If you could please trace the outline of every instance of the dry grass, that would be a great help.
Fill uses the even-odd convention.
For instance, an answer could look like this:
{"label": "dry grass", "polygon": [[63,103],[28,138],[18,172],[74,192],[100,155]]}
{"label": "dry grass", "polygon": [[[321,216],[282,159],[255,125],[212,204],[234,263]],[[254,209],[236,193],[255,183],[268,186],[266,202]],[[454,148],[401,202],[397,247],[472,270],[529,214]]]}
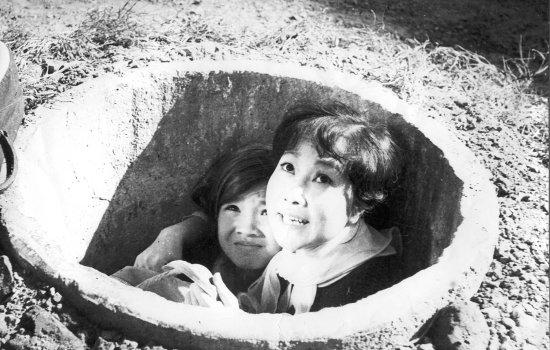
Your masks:
{"label": "dry grass", "polygon": [[119,8],[110,7],[100,8],[95,8],[88,12],[87,17],[83,22],[78,30],[73,33],[73,36],[82,40],[88,40],[97,45],[100,50],[110,46],[120,46],[126,48],[138,44],[139,40],[144,37],[145,31],[135,18],[136,13],[134,11],[136,4],[141,0],[128,0]]}
{"label": "dry grass", "polygon": [[[506,131],[512,129],[518,131],[512,135],[540,153],[541,163],[548,168],[548,52],[521,49],[522,57],[504,59],[501,65],[492,64],[482,56],[461,47],[444,47],[429,41],[403,40],[385,30],[383,22],[359,25],[342,17],[337,24],[323,14],[297,15],[283,23],[255,28],[233,23],[229,27],[223,18],[186,8],[158,26],[149,25],[145,28],[138,23],[152,23],[151,19],[136,20],[136,4],[140,0],[128,0],[120,8],[110,7],[92,9],[74,31],[61,35],[36,35],[14,26],[4,30],[0,22],[0,37],[14,52],[23,82],[27,112],[49,101],[60,92],[89,78],[94,67],[111,72],[115,55],[128,60],[138,61],[136,51],[148,61],[158,54],[187,51],[185,59],[220,59],[219,53],[204,49],[212,46],[228,54],[226,58],[265,59],[297,63],[324,69],[335,69],[381,83],[391,89],[403,99],[421,107],[438,120],[452,120],[451,127],[456,127],[464,141],[470,139],[469,127],[480,129],[472,138],[482,139],[481,122],[487,121]],[[44,73],[39,77],[28,76],[32,64],[39,67],[52,58],[66,63],[52,74]],[[9,10],[0,7],[0,18],[9,16]],[[497,175],[501,165],[495,165],[492,170]],[[514,157],[504,161],[517,162]],[[480,158],[485,161],[489,158],[485,155]]]}
{"label": "dry grass", "polygon": [[9,28],[1,38],[14,52],[19,67],[24,70],[27,62],[40,64],[47,59],[56,59],[69,61],[95,59],[102,57],[110,46],[120,46],[126,48],[137,44],[144,35],[144,31],[134,18],[135,14],[133,8],[140,0],[128,0],[119,8],[107,7],[93,9],[86,14],[86,18],[76,30],[68,34],[48,36],[38,36],[18,27]]}
{"label": "dry grass", "polygon": [[[392,89],[403,99],[432,110],[434,114],[450,118],[475,118],[494,117],[503,122],[520,128],[520,132],[546,137],[548,130],[544,119],[539,112],[529,113],[536,95],[548,97],[548,89],[541,89],[541,80],[547,88],[548,76],[548,54],[532,49],[526,57],[505,60],[500,68],[479,55],[460,47],[442,47],[429,41],[401,40],[380,26],[366,26],[351,22],[336,26],[326,19],[297,16],[276,27],[249,28],[244,26],[238,28],[226,25],[223,18],[188,10],[179,12],[156,28],[141,26],[136,20],[136,5],[140,0],[128,0],[120,7],[95,8],[89,11],[83,21],[72,33],[38,38],[18,28],[9,29],[2,38],[14,51],[20,71],[25,71],[27,64],[43,64],[44,60],[55,59],[68,62],[83,61],[96,65],[113,54],[113,50],[124,50],[134,46],[155,46],[156,51],[205,47],[213,43],[234,55],[285,61],[291,60],[325,69],[339,69],[366,79],[378,81]],[[22,79],[35,89],[28,93],[36,98],[41,82]],[[220,58],[203,50],[200,54],[193,50],[194,58]],[[71,80],[64,76],[63,82],[71,85]],[[37,103],[45,99],[38,95]]]}
{"label": "dry grass", "polygon": [[[27,112],[65,90],[66,85],[71,86],[80,84],[91,71],[90,66],[98,64],[100,60],[109,57],[113,48],[119,47],[126,48],[137,45],[145,36],[145,32],[135,19],[136,15],[134,7],[141,0],[127,0],[120,8],[111,7],[95,8],[86,13],[85,19],[74,31],[64,34],[56,34],[49,36],[34,34],[29,31],[18,26],[8,27],[0,37],[11,49],[20,72],[26,102],[25,107]],[[48,66],[52,60],[65,62],[63,71],[58,71],[53,75],[49,75]],[[39,78],[36,72],[38,66],[42,72]]]}

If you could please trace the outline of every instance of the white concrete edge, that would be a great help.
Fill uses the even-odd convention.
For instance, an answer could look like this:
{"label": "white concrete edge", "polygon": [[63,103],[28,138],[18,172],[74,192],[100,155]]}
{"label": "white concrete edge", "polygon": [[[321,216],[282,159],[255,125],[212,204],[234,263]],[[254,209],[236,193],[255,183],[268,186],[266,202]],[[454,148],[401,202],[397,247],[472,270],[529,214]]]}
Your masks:
{"label": "white concrete edge", "polygon": [[9,51],[6,45],[1,40],[0,43],[0,81],[2,81],[5,76],[10,64],[10,56]]}
{"label": "white concrete edge", "polygon": [[[446,258],[455,247],[455,240],[440,258],[440,263],[422,271],[389,289],[355,303],[339,308],[330,308],[314,313],[290,317],[283,315],[227,315],[225,322],[219,322],[219,311],[202,309],[198,312],[188,313],[190,307],[161,300],[155,296],[147,295],[147,302],[136,304],[133,299],[139,300],[145,292],[138,291],[126,292],[133,295],[130,299],[126,293],[120,294],[121,286],[114,285],[109,281],[97,281],[98,273],[94,275],[95,283],[90,283],[90,272],[76,263],[73,269],[64,270],[67,274],[64,278],[75,281],[81,288],[84,296],[89,295],[101,296],[116,301],[117,306],[124,308],[137,317],[146,320],[156,320],[170,327],[189,330],[195,333],[230,338],[274,341],[283,340],[301,340],[345,337],[355,333],[384,326],[364,314],[366,310],[382,303],[404,297],[421,301],[431,293],[411,294],[410,287],[418,287],[418,281],[427,275],[433,276],[448,275],[448,267],[458,267],[457,262]],[[472,196],[479,196],[479,184],[471,184],[467,181],[469,172],[478,167],[473,156],[468,149],[457,141],[451,150],[441,140],[455,139],[447,130],[434,120],[418,115],[418,108],[406,104],[385,88],[381,84],[363,81],[356,77],[336,72],[325,72],[292,64],[242,61],[206,62],[161,63],[135,72],[130,71],[126,77],[116,79],[123,81],[135,74],[143,75],[148,72],[158,74],[160,69],[167,74],[182,73],[189,71],[208,73],[217,71],[232,72],[253,72],[312,81],[327,86],[340,88],[377,103],[390,112],[400,114],[408,121],[414,121],[416,125],[433,124],[439,130],[437,135],[429,134],[431,141],[446,154],[454,154],[449,161],[466,188],[471,185],[474,189]],[[459,228],[464,237],[475,239],[479,236],[462,230],[471,224],[464,221]],[[170,311],[160,314],[143,305],[149,303]],[[454,166],[463,161],[464,157],[469,158],[467,164],[473,164],[474,168],[464,169]],[[112,75],[89,82],[94,85],[105,79],[113,79]],[[407,317],[412,310],[402,310],[400,317]],[[491,217],[486,218],[485,226],[491,226]],[[185,311],[185,320],[176,315]],[[485,172],[482,168],[479,172],[486,180]],[[236,331],[235,322],[243,325]],[[86,89],[88,84],[84,84],[77,88]],[[455,273],[467,273],[463,268]],[[442,279],[442,289],[447,284]],[[490,245],[487,240],[483,244]],[[487,179],[484,187],[488,185]]]}

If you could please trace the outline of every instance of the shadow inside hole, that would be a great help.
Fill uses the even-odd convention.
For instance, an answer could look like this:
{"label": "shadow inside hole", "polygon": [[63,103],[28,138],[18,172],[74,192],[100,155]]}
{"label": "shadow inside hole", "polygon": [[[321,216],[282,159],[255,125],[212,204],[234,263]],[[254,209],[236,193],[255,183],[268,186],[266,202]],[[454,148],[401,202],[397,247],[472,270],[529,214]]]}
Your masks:
{"label": "shadow inside hole", "polygon": [[[206,76],[196,73],[188,73],[183,77],[174,79],[173,96],[165,96],[167,100],[174,98],[174,104],[157,125],[140,124],[139,110],[132,117],[137,126],[136,138],[140,137],[139,128],[155,127],[156,131],[146,140],[147,146],[130,164],[118,185],[80,264],[92,267],[106,274],[110,274],[127,265],[132,265],[136,256],[154,240],[162,228],[176,223],[193,210],[193,205],[186,195],[213,158],[221,151],[231,150],[250,142],[270,144],[273,132],[285,110],[299,101],[306,100],[325,102],[331,100],[341,101],[363,112],[366,118],[381,117],[387,121],[403,153],[404,164],[401,174],[391,189],[389,199],[367,218],[377,229],[396,225],[401,230],[403,241],[403,275],[407,277],[435,263],[444,248],[448,246],[462,218],[460,212],[462,185],[440,150],[431,143],[419,130],[375,103],[360,99],[357,95],[338,88],[332,88],[303,80],[277,77],[256,73],[234,73],[216,72]],[[146,95],[136,97],[147,99]]]}

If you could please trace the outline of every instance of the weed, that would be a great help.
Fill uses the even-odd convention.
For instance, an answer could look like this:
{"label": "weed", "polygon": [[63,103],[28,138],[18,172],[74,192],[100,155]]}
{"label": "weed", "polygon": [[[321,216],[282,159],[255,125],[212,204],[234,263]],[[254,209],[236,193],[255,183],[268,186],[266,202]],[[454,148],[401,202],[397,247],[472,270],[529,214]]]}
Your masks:
{"label": "weed", "polygon": [[549,77],[549,56],[550,48],[545,53],[535,49],[531,49],[526,57],[522,54],[520,58],[507,59],[503,59],[503,67],[505,71],[514,76],[520,81],[527,81],[531,83],[529,85],[534,93],[548,97],[549,93],[548,87]]}
{"label": "weed", "polygon": [[17,58],[18,66],[22,69],[26,67],[27,62],[39,64],[48,59],[56,59],[69,61],[94,59],[103,57],[110,46],[121,46],[126,48],[137,43],[139,39],[144,36],[139,24],[133,20],[133,11],[135,4],[140,0],[127,0],[122,7],[117,9],[110,7],[101,9],[95,8],[88,12],[86,18],[76,30],[67,34],[58,34],[48,37],[39,37],[18,27],[14,27],[7,30],[1,39],[11,48]]}
{"label": "weed", "polygon": [[227,30],[224,31],[223,21],[219,18],[207,18],[195,12],[191,11],[183,16],[178,33],[181,41],[184,42],[190,42],[199,43],[208,40],[220,43],[230,44],[236,40]]}
{"label": "weed", "polygon": [[103,49],[109,46],[120,46],[127,48],[137,43],[144,35],[144,29],[133,18],[135,6],[140,0],[127,0],[122,7],[116,9],[112,7],[101,8],[95,8],[87,13],[87,17],[80,26],[73,34],[74,39],[89,40],[98,46],[99,49]]}

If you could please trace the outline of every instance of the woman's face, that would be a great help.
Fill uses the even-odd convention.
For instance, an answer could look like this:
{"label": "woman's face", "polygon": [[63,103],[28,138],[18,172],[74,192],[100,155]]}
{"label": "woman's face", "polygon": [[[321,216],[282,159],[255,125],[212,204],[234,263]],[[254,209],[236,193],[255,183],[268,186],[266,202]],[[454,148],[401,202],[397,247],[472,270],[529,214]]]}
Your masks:
{"label": "woman's face", "polygon": [[255,270],[264,268],[275,254],[280,250],[280,246],[276,243],[270,230],[266,212],[265,193],[265,186],[247,192],[237,200],[230,202],[221,205],[218,217],[218,238],[221,248],[230,260],[239,268]]}
{"label": "woman's face", "polygon": [[328,241],[356,224],[361,216],[361,210],[355,204],[351,182],[341,174],[339,162],[332,158],[321,158],[311,143],[307,142],[300,142],[295,149],[285,152],[279,161],[277,166],[268,183],[266,193],[266,199],[270,225],[276,240],[280,246],[291,251],[314,248]]}

